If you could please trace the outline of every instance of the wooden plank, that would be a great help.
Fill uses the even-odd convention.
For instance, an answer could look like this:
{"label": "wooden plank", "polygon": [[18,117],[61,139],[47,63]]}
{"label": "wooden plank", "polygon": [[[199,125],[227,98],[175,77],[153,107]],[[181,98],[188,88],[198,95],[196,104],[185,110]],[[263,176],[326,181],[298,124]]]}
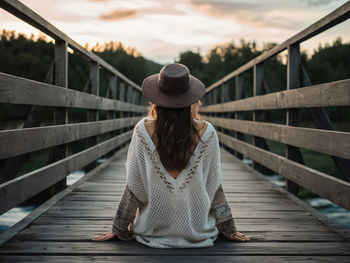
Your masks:
{"label": "wooden plank", "polygon": [[290,90],[286,90],[244,99],[218,104],[200,107],[199,112],[228,112],[241,111],[258,110],[281,109],[291,108],[310,107],[346,106],[350,106],[350,79],[336,81]]}
{"label": "wooden plank", "polygon": [[350,183],[341,180],[292,161],[286,158],[259,148],[226,135],[222,133],[218,133],[219,138],[222,143],[236,150],[240,151],[245,155],[261,163],[280,174],[292,180],[313,192],[347,209],[350,209],[350,199],[349,195],[350,191]]}
{"label": "wooden plank", "polygon": [[[348,263],[350,259],[350,256],[316,256],[312,255],[302,256],[285,256],[267,255],[269,256],[262,255],[256,256],[252,255],[246,256],[241,255],[239,256],[217,255],[213,256],[207,255],[205,257],[197,254],[189,257],[189,255],[183,256],[179,255],[166,257],[166,263],[175,263],[179,262],[186,263],[224,262],[227,263],[241,263],[249,262],[247,263],[268,262],[274,263],[289,262],[327,263],[331,262],[344,263]],[[117,263],[124,262],[139,262],[141,261],[147,263],[152,262],[164,262],[165,258],[164,255],[142,255],[141,257],[137,255],[124,256],[114,255],[85,255],[73,256],[51,255],[35,255],[35,257],[31,255],[9,255],[5,256],[0,256],[0,261],[12,263],[13,262],[45,262],[65,263],[69,262],[76,263],[92,261],[97,262],[113,262]]]}
{"label": "wooden plank", "polygon": [[[320,242],[327,240],[330,242],[338,241],[340,242],[344,240],[340,236],[333,233],[328,232],[312,231],[268,231],[249,231],[249,226],[240,226],[240,231],[247,234],[253,242],[260,241],[260,242],[273,241],[283,242],[287,241],[294,242],[305,242],[309,241]],[[65,230],[57,232],[47,232],[47,230],[41,231],[35,231],[31,232],[26,230],[17,235],[14,240],[41,241],[68,241],[72,242],[77,241],[88,241],[102,232],[107,232],[112,227],[110,222],[114,219],[109,219],[109,228],[93,228],[88,230],[84,229],[76,230]],[[95,218],[91,221],[97,221]]]}
{"label": "wooden plank", "polygon": [[[136,241],[124,242],[117,241],[111,242],[56,242],[27,241],[15,242],[10,241],[0,248],[0,254],[11,253],[15,251],[16,255],[29,253],[45,255],[53,253],[64,255],[75,255],[98,254],[105,253],[121,255],[179,255],[177,249],[153,249]],[[225,240],[217,240],[215,246],[199,250],[198,248],[190,248],[181,250],[181,255],[192,255],[198,253],[202,255],[220,255],[222,254],[231,255],[294,255],[298,256],[303,255],[350,255],[350,245],[342,242],[304,242],[302,243],[294,242],[228,242]]]}
{"label": "wooden plank", "polygon": [[136,84],[101,58],[95,54],[87,50],[57,28],[45,19],[36,13],[25,5],[19,1],[13,0],[4,0],[0,2],[0,7],[22,20],[31,25],[55,39],[57,41],[62,41],[67,42],[69,46],[83,55],[92,61],[99,64],[107,70],[122,79],[134,88],[141,91],[140,86]]}
{"label": "wooden plank", "polygon": [[132,131],[128,132],[120,135],[78,153],[65,158],[59,161],[11,180],[1,185],[0,186],[0,196],[2,197],[0,200],[0,214],[21,203],[34,195],[64,178],[69,174],[80,169],[116,147],[131,139]]}
{"label": "wooden plank", "polygon": [[217,126],[236,131],[262,137],[268,139],[304,148],[323,153],[337,156],[350,159],[350,132],[345,132],[299,127],[289,126],[271,123],[256,122],[245,120],[240,120],[215,117],[203,116],[204,119]]}
{"label": "wooden plank", "polygon": [[[0,161],[0,174],[2,175],[0,178],[0,183],[2,183],[14,178],[15,178],[23,160],[27,155],[21,155],[15,157],[9,158],[5,160]],[[23,125],[23,128],[28,128],[33,127],[40,126],[43,119],[47,110],[47,106],[37,106],[32,106],[28,115]],[[50,68],[46,75],[44,82],[52,84],[54,81],[54,67],[55,61],[53,61],[50,66]]]}
{"label": "wooden plank", "polygon": [[0,73],[0,103],[4,103],[32,105],[35,103],[35,105],[60,107],[79,108],[86,109],[105,110],[126,111],[143,113],[146,109],[144,106],[136,105],[129,103],[97,96],[78,91],[67,89],[57,86],[23,78],[7,74]]}
{"label": "wooden plank", "polygon": [[[299,219],[302,217],[309,217],[309,213],[304,211],[284,211],[283,212],[276,210],[268,210],[262,211],[240,210],[234,212],[234,218],[251,218],[280,219],[282,218]],[[68,218],[79,218],[83,217],[98,218],[110,218],[115,216],[115,210],[111,210],[111,209],[96,211],[92,209],[86,210],[76,210],[72,209],[68,210],[60,210],[50,209],[45,215]],[[110,193],[106,192],[105,195]]]}
{"label": "wooden plank", "polygon": [[[331,130],[335,130],[327,114],[324,109],[325,108],[317,107],[310,107],[312,108],[307,108],[307,110],[311,116],[314,122],[316,128],[321,129]],[[332,158],[341,175],[343,179],[349,182],[350,182],[350,175],[348,172],[350,169],[350,158],[347,158],[347,159],[332,155]],[[301,68],[302,80],[303,86],[311,86],[312,84],[308,76],[306,71],[302,65]]]}
{"label": "wooden plank", "polygon": [[117,152],[108,160],[104,163],[95,168],[93,171],[91,171],[84,176],[79,179],[74,183],[59,193],[52,197],[36,208],[29,214],[10,228],[4,231],[0,235],[0,246],[6,242],[13,237],[23,229],[30,224],[40,216],[57,202],[73,191],[73,190],[98,172],[103,169],[122,154],[126,152],[127,148],[126,147],[121,149]]}
{"label": "wooden plank", "polygon": [[278,54],[288,48],[289,45],[291,45],[302,42],[346,20],[350,17],[350,3],[346,1],[346,3],[327,15],[308,27],[287,40],[281,44],[276,46],[253,59],[246,63],[246,64],[235,70],[221,79],[209,86],[206,91],[207,92],[211,91],[230,79],[241,74],[249,69],[255,65],[265,61],[273,56]]}
{"label": "wooden plank", "polygon": [[79,123],[51,126],[46,126],[31,128],[0,131],[0,159],[18,155],[21,154],[35,151],[63,143],[67,143],[86,138],[95,135],[103,134],[112,131],[122,128],[132,126],[140,120],[140,117],[132,117],[128,118],[114,119],[93,122]]}

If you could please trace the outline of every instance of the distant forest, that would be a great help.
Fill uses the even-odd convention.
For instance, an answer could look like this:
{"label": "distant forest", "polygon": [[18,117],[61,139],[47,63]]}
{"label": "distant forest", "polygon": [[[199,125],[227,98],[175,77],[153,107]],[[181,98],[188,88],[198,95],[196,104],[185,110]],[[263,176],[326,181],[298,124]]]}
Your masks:
{"label": "distant forest", "polygon": [[[43,81],[49,69],[54,57],[54,44],[47,41],[44,35],[38,38],[30,37],[10,31],[2,30],[0,37],[0,72],[20,76],[39,81]],[[204,82],[208,86],[260,54],[276,45],[275,43],[265,44],[262,48],[258,48],[255,42],[249,42],[242,40],[237,44],[232,42],[214,47],[205,55],[189,50],[180,53],[176,62],[182,63],[188,66],[192,74]],[[320,45],[310,57],[303,51],[301,55],[301,61],[313,85],[314,84],[350,78],[350,43],[344,43],[340,37],[330,44]],[[145,77],[159,71],[163,65],[154,62],[145,58],[134,49],[124,47],[121,42],[111,42],[92,47],[92,51],[112,65],[118,70],[136,83],[140,85]],[[271,92],[283,90],[286,88],[286,66],[283,59],[283,53],[268,60],[264,65],[265,79]],[[69,88],[82,91],[89,74],[89,62],[77,52],[69,53],[69,74],[68,78]],[[333,121],[350,120],[350,114],[348,108],[332,107],[328,110]],[[11,105],[1,105],[0,120],[22,117],[23,111],[13,109]],[[251,70],[244,74],[246,96],[253,96],[253,71]],[[104,96],[107,86],[107,73],[101,70],[100,96]]]}

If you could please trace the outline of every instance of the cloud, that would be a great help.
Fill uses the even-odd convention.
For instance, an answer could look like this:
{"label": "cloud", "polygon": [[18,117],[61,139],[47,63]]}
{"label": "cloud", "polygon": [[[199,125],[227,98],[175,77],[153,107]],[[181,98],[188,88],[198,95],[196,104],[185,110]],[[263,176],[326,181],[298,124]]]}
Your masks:
{"label": "cloud", "polygon": [[308,6],[317,6],[326,5],[330,4],[332,0],[300,0],[303,2],[307,3]]}
{"label": "cloud", "polygon": [[[263,5],[258,2],[247,1],[209,0],[191,0],[190,5],[191,7],[207,14],[208,15],[216,17],[231,17],[240,23],[248,25],[253,27],[283,29],[292,30],[299,29],[304,25],[305,21],[300,20],[298,16],[296,17],[290,16],[295,8],[294,3],[287,5],[275,7],[274,1],[270,0],[265,1]],[[317,0],[320,1],[327,1],[325,0]]]}
{"label": "cloud", "polygon": [[120,20],[136,16],[139,12],[138,10],[134,9],[116,9],[111,12],[106,14],[104,14],[100,15],[100,19],[103,20],[109,20],[113,21]]}

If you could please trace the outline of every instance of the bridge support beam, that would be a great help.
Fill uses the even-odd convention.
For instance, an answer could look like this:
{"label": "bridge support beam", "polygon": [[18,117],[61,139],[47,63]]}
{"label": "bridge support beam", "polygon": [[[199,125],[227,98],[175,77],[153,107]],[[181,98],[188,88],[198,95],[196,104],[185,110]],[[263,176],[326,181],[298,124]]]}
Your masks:
{"label": "bridge support beam", "polygon": [[[265,90],[264,85],[264,67],[263,63],[258,63],[260,64],[254,65],[254,79],[253,96],[263,95]],[[261,137],[256,136],[252,136],[252,141],[253,145],[263,149],[268,149],[268,147],[265,139]],[[253,168],[260,172],[264,174],[270,174],[274,173],[273,171],[259,163],[255,161],[253,161]],[[253,111],[253,121],[257,121],[264,122],[265,120],[265,111],[261,110],[255,110],[257,111]]]}
{"label": "bridge support beam", "polygon": [[[242,74],[235,76],[235,88],[236,86],[235,95],[235,100],[243,99],[245,97],[244,86],[244,79]],[[240,140],[245,141],[245,137],[243,133],[239,132],[235,132],[235,138]],[[242,119],[243,121],[244,117],[243,112],[235,112],[235,119]],[[243,155],[237,151],[235,153],[237,158],[243,160]]]}
{"label": "bridge support beam", "polygon": [[[110,75],[108,81],[108,87],[106,97],[113,99],[117,99],[117,92],[116,88],[117,80],[117,76],[113,74],[114,75]],[[116,112],[113,110],[107,112],[107,119],[115,119],[116,117]],[[113,131],[108,134],[109,139],[110,138],[115,137],[117,132]],[[113,150],[107,154],[106,155],[107,158],[112,156],[115,152],[115,150]]]}
{"label": "bridge support beam", "polygon": [[[90,90],[89,92],[94,95],[99,96],[99,64],[95,62],[91,62],[90,67],[90,73],[89,77],[90,81]],[[99,117],[99,113],[98,110],[88,110],[87,119],[88,122],[98,121]],[[87,148],[89,148],[97,144],[98,142],[98,136],[93,136],[87,139]],[[85,167],[86,172],[90,171],[91,170],[97,166],[97,162],[96,160],[91,163]]]}
{"label": "bridge support beam", "polygon": [[[299,43],[288,46],[288,52],[287,75],[287,90],[293,89],[300,88],[301,79],[300,72],[300,47]],[[292,160],[301,164],[304,164],[304,162],[299,148],[291,145],[286,144],[286,158]],[[292,109],[286,109],[286,126],[299,126],[299,109],[296,108]],[[298,196],[299,190],[299,185],[292,181],[286,178],[286,189],[291,193]]]}

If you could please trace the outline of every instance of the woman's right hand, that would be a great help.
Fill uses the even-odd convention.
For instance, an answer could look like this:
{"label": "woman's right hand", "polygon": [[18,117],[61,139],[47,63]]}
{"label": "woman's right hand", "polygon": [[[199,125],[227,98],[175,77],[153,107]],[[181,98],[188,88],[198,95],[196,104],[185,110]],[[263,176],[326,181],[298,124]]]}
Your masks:
{"label": "woman's right hand", "polygon": [[113,239],[116,237],[116,233],[115,235],[114,233],[110,231],[111,232],[108,232],[101,234],[91,240],[98,241],[105,241]]}
{"label": "woman's right hand", "polygon": [[234,241],[239,241],[244,242],[248,240],[250,240],[250,238],[241,233],[237,231],[238,232],[232,233],[234,234],[229,235],[225,233],[220,233],[223,235],[227,238]]}

